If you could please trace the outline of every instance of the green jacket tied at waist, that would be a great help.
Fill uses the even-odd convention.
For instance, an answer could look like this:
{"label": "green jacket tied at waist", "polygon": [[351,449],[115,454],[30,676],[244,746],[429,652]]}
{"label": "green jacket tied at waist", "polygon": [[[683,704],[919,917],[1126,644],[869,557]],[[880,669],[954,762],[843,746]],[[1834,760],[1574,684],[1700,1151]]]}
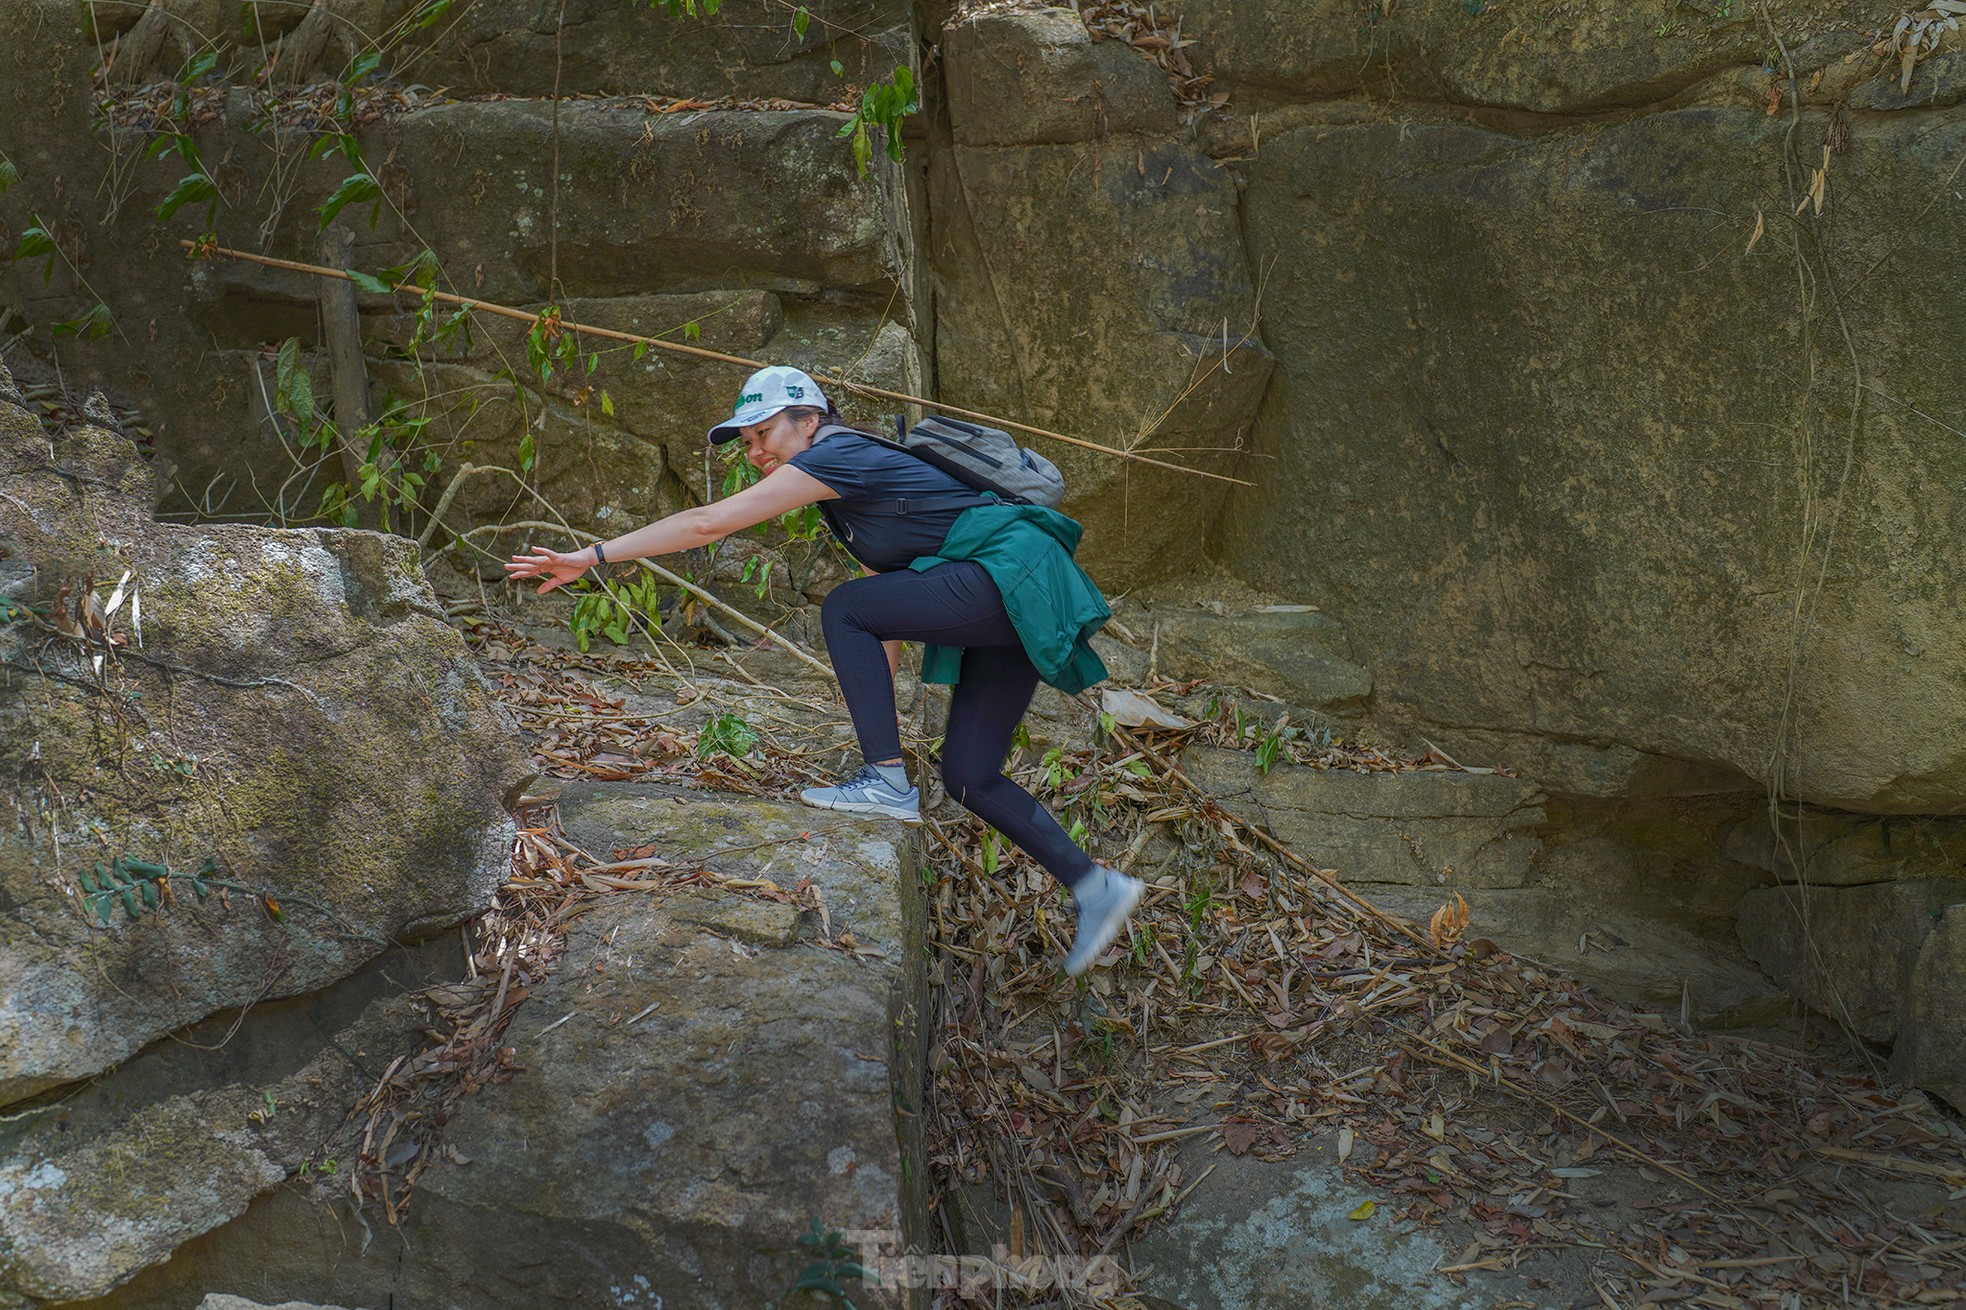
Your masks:
{"label": "green jacket tied at waist", "polygon": [[[1089,641],[1112,615],[1098,588],[1072,558],[1083,530],[1077,522],[1056,511],[1032,505],[990,504],[969,508],[954,521],[937,555],[916,558],[909,567],[918,573],[952,561],[974,561],[983,567],[1002,594],[1010,620],[1044,682],[1073,695],[1105,678],[1108,672]],[[963,648],[925,645],[920,676],[925,683],[957,683]]]}

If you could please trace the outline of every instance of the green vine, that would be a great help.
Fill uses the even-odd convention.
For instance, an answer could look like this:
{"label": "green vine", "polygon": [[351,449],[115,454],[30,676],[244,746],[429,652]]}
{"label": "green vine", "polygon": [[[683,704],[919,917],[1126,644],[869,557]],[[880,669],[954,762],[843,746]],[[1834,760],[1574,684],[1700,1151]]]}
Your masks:
{"label": "green vine", "polygon": [[106,866],[101,862],[94,863],[93,874],[85,870],[78,877],[87,910],[103,927],[108,925],[115,905],[119,902],[131,920],[140,919],[145,909],[159,910],[170,889],[173,876],[192,887],[199,900],[205,900],[217,886],[236,886],[222,880],[215,882],[212,878],[218,871],[216,857],[209,857],[196,873],[173,875],[166,866],[119,855]]}
{"label": "green vine", "polygon": [[[276,922],[285,921],[281,900],[267,892],[219,875],[218,857],[208,857],[195,872],[173,872],[163,864],[146,861],[120,854],[106,864],[99,861],[77,876],[86,910],[98,926],[108,927],[119,905],[131,921],[139,920],[147,911],[159,911],[171,899],[176,884],[189,885],[199,901],[234,890],[256,898],[267,915]],[[287,900],[314,910],[335,921],[345,932],[372,941],[382,940],[351,926],[325,904],[291,895]]]}

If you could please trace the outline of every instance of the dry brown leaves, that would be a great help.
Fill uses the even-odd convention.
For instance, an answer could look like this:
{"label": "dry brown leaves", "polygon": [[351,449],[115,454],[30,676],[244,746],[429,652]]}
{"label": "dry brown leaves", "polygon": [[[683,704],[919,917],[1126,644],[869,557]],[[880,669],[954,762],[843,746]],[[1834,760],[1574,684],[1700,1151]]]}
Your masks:
{"label": "dry brown leaves", "polygon": [[[614,658],[606,661],[532,641],[505,625],[479,619],[465,627],[466,638],[484,661],[493,692],[526,733],[540,767],[555,777],[618,781],[647,777],[752,794],[777,794],[821,780],[796,752],[783,749],[758,727],[758,744],[741,759],[722,752],[698,756],[699,733],[624,712],[625,700],[596,691],[595,683],[605,675],[637,686],[675,683],[669,669],[659,662]],[[695,700],[696,690],[686,685],[678,690],[679,705]]]}
{"label": "dry brown leaves", "polygon": [[[1082,987],[1058,973],[1073,925],[1061,890],[1030,861],[995,844],[970,817],[924,825],[931,971],[929,1087],[923,1111],[937,1211],[961,1183],[992,1185],[1012,1204],[1020,1242],[1045,1255],[1114,1253],[1144,1226],[1173,1215],[1209,1172],[1175,1160],[1181,1142],[1281,1162],[1321,1134],[1385,1218],[1462,1229],[1467,1249],[1442,1275],[1456,1280],[1567,1248],[1593,1252],[1589,1304],[1678,1303],[1759,1310],[1832,1303],[1956,1305],[1966,1249],[1937,1206],[1911,1217],[1877,1199],[1876,1183],[1907,1182],[1966,1199],[1961,1129],[1864,1075],[1769,1045],[1705,1034],[1607,1000],[1469,933],[1464,902],[1449,902],[1427,930],[1377,910],[1298,853],[1230,815],[1185,782],[1170,755],[1185,739],[1256,751],[1261,737],[1227,711],[1184,734],[1131,737],[1021,770],[1020,781],[1093,830],[1104,857],[1126,863],[1159,831],[1177,848],[1126,933]],[[605,865],[567,846],[537,813],[515,849],[513,877],[480,927],[471,983],[429,993],[436,1045],[393,1066],[365,1107],[365,1159],[354,1189],[397,1214],[459,1096],[514,1072],[499,1040],[514,1005],[553,965],[556,926],[575,899],[717,878],[679,853],[620,851]],[[594,661],[483,623],[471,629],[500,695],[538,736],[542,762],[567,777],[681,771],[699,784],[779,792],[803,780],[796,757],[761,746],[743,771],[693,760],[688,734],[614,717],[620,706],[581,675]],[[1308,765],[1386,771],[1448,768],[1436,751],[1412,760],[1353,745],[1293,742],[1288,754]],[[804,887],[748,886],[724,884],[824,912]],[[1597,1180],[1624,1181],[1627,1201],[1612,1206],[1590,1192]],[[609,661],[609,674],[664,678],[664,670]]]}
{"label": "dry brown leaves", "polygon": [[[1377,1207],[1413,1224],[1471,1223],[1476,1234],[1450,1278],[1568,1246],[1600,1252],[1593,1285],[1613,1304],[1671,1301],[1769,1310],[1841,1297],[1845,1282],[1863,1304],[1956,1304],[1966,1247],[1935,1211],[1909,1221],[1881,1205],[1854,1180],[1922,1179],[1966,1198],[1962,1135],[1915,1094],[1905,1099],[1861,1075],[1770,1046],[1689,1031],[1661,1016],[1634,1012],[1467,933],[1465,901],[1444,906],[1429,933],[1375,911],[1304,860],[1182,786],[1162,740],[1129,742],[1079,775],[1061,800],[1070,814],[1088,815],[1087,794],[1101,797],[1104,857],[1142,849],[1148,827],[1170,828],[1182,849],[1102,968],[1080,990],[1057,972],[1072,926],[1060,890],[1020,856],[986,874],[972,820],[933,828],[930,934],[937,956],[928,1138],[936,1194],[991,1180],[1049,1255],[1109,1253],[1144,1225],[1169,1214],[1199,1181],[1173,1159],[1172,1145],[1196,1136],[1234,1154],[1286,1160],[1314,1133],[1335,1132],[1347,1171],[1379,1192]],[[1623,1209],[1586,1196],[1586,1181],[1616,1173],[1641,1193]],[[1336,767],[1438,768],[1332,747]],[[1256,742],[1217,721],[1191,735],[1252,750]],[[1150,779],[1127,770],[1129,755],[1154,762]]]}
{"label": "dry brown leaves", "polygon": [[1228,92],[1208,92],[1213,76],[1197,72],[1187,51],[1198,43],[1194,39],[1182,36],[1180,17],[1157,13],[1152,5],[1126,0],[1104,0],[1081,9],[1081,17],[1094,39],[1115,39],[1125,43],[1150,60],[1165,73],[1178,102],[1185,107],[1211,109],[1227,105]]}
{"label": "dry brown leaves", "polygon": [[[257,87],[245,91],[254,123],[328,133],[371,124],[385,117],[410,110],[429,99],[427,92],[384,85],[345,87],[330,80],[306,86],[276,89]],[[103,91],[97,105],[111,129],[165,132],[207,125],[218,120],[226,111],[228,98],[235,88],[222,85],[204,85],[182,88],[167,81],[135,87]]]}
{"label": "dry brown leaves", "polygon": [[[551,804],[522,809],[509,878],[495,895],[492,909],[476,922],[469,979],[428,989],[417,996],[428,1016],[424,1030],[433,1042],[415,1054],[397,1058],[351,1115],[364,1125],[356,1165],[346,1173],[355,1202],[379,1202],[390,1225],[397,1224],[420,1175],[442,1149],[441,1132],[461,1099],[485,1086],[505,1082],[521,1070],[502,1038],[517,1008],[554,967],[564,939],[564,913],[574,899],[585,894],[574,852],[555,837]],[[469,1163],[453,1150],[447,1156],[457,1163]]]}
{"label": "dry brown leaves", "polygon": [[106,417],[99,408],[95,413],[88,412],[86,399],[73,395],[56,386],[45,384],[22,389],[22,401],[50,436],[60,437],[73,428],[88,426],[105,427],[129,437],[147,453],[155,450],[153,434],[140,412],[128,406],[110,404]]}
{"label": "dry brown leaves", "polygon": [[1897,58],[1900,66],[1900,93],[1908,92],[1918,61],[1935,52],[1946,35],[1959,30],[1959,18],[1966,13],[1966,0],[1934,0],[1929,6],[1901,16],[1890,31],[1870,47],[1875,55]]}
{"label": "dry brown leaves", "polygon": [[824,104],[809,103],[771,97],[747,98],[726,97],[709,99],[690,97],[672,99],[645,96],[640,99],[649,112],[654,114],[697,113],[709,111],[770,112],[817,110],[851,113],[858,107],[852,100],[845,100]]}

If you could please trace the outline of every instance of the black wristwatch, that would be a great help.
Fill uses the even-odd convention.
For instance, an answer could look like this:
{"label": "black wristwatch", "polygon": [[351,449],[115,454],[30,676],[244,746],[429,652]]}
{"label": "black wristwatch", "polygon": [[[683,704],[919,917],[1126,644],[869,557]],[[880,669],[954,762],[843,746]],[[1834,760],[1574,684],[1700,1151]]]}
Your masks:
{"label": "black wristwatch", "polygon": [[602,543],[597,542],[592,546],[596,557],[596,565],[604,565],[608,562],[605,556]]}

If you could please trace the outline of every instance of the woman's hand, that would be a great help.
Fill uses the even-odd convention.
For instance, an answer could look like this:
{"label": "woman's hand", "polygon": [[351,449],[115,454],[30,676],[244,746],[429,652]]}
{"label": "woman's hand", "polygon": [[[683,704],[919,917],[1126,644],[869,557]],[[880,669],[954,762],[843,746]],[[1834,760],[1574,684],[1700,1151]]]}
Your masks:
{"label": "woman's hand", "polygon": [[588,550],[567,554],[528,545],[523,552],[512,557],[505,567],[509,580],[515,581],[544,576],[548,579],[538,589],[539,595],[578,579],[593,565]]}

